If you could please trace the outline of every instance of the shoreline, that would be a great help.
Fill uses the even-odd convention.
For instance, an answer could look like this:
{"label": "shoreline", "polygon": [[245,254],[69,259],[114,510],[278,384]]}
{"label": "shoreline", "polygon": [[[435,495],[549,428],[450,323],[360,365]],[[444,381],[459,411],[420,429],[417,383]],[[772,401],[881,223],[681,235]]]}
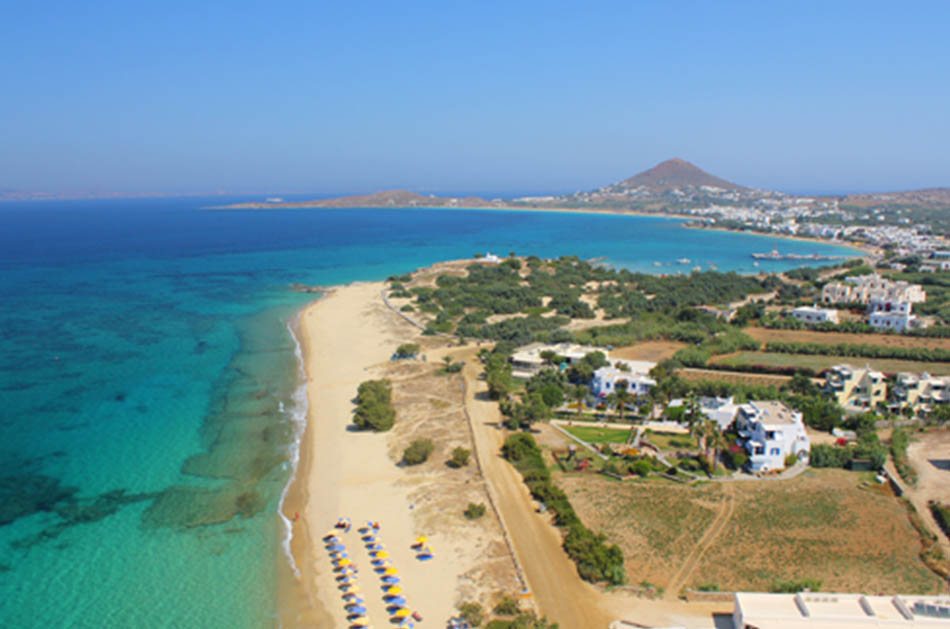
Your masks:
{"label": "shoreline", "polygon": [[[444,620],[453,615],[460,596],[460,576],[476,569],[479,559],[459,547],[467,541],[454,526],[432,521],[428,503],[440,490],[433,483],[432,472],[418,472],[398,465],[407,431],[414,431],[410,417],[402,417],[391,432],[377,433],[352,430],[353,399],[360,381],[392,376],[397,386],[405,364],[390,361],[391,351],[401,342],[419,337],[420,331],[392,313],[380,297],[384,282],[356,282],[338,287],[303,308],[297,326],[306,374],[307,422],[300,440],[298,468],[280,514],[291,523],[293,534],[290,544],[292,559],[300,571],[295,577],[289,565],[283,569],[279,595],[281,626],[349,627],[335,571],[321,540],[341,516],[351,518],[354,528],[348,533],[337,533],[353,564],[358,568],[357,583],[362,589],[368,616],[377,627],[390,619],[383,600],[376,592],[379,577],[370,566],[371,558],[356,529],[368,521],[380,522],[379,536],[399,574],[407,605],[429,619]],[[427,535],[437,558],[427,562],[419,561],[411,545],[419,535]],[[394,385],[394,403],[402,395]],[[429,355],[435,364],[436,350]]]}

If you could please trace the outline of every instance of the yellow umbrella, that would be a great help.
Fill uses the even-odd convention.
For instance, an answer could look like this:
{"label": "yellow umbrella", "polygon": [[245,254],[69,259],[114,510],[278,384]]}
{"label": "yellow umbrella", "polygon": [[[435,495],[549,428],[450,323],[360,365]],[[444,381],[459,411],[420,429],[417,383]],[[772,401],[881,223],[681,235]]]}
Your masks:
{"label": "yellow umbrella", "polygon": [[347,558],[343,558],[341,559],[335,560],[338,566],[343,567],[350,565],[353,562]]}
{"label": "yellow umbrella", "polygon": [[389,556],[388,552],[384,551],[378,551],[376,552],[375,552],[374,556],[379,559],[384,559],[389,557]]}
{"label": "yellow umbrella", "polygon": [[416,543],[421,544],[428,542],[428,538],[424,536],[421,536],[416,539]]}
{"label": "yellow umbrella", "polygon": [[398,569],[391,567],[385,570],[383,574],[386,576],[393,576],[397,574],[398,574]]}
{"label": "yellow umbrella", "polygon": [[401,609],[396,610],[393,615],[399,617],[405,617],[410,615],[411,614],[410,610],[409,610],[405,608],[401,608]]}
{"label": "yellow umbrella", "polygon": [[396,595],[402,593],[402,588],[398,586],[395,586],[391,587],[386,590],[386,594]]}

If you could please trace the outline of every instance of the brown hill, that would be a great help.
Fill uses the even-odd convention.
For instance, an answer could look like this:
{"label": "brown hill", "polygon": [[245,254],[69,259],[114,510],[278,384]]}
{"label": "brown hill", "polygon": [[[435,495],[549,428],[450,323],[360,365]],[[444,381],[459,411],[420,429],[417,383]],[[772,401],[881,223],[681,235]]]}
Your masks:
{"label": "brown hill", "polygon": [[490,207],[491,203],[483,199],[475,197],[469,197],[459,198],[428,196],[405,190],[389,190],[369,194],[348,196],[317,200],[298,202],[288,202],[266,203],[254,202],[223,206],[224,209],[315,208],[367,208],[402,207]]}
{"label": "brown hill", "polygon": [[687,161],[678,158],[674,158],[663,162],[652,168],[619,182],[616,186],[627,188],[635,188],[643,186],[654,192],[665,192],[675,188],[711,186],[732,190],[745,190],[746,188],[709,174]]}

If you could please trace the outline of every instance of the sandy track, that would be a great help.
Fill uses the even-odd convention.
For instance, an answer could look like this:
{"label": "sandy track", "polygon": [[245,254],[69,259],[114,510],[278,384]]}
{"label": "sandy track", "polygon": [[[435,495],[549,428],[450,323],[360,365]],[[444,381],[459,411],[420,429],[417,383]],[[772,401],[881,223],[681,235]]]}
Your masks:
{"label": "sandy track", "polygon": [[601,608],[599,591],[578,577],[574,563],[568,558],[561,546],[561,535],[548,521],[547,517],[535,513],[532,508],[532,500],[517,471],[500,456],[500,449],[503,443],[503,431],[496,427],[500,419],[497,403],[486,398],[487,385],[477,379],[482,367],[475,361],[470,361],[463,372],[466,379],[466,403],[469,409],[479,460],[486,479],[494,489],[500,515],[507,528],[540,612],[566,629],[599,628],[608,626],[612,618]]}
{"label": "sandy track", "polygon": [[698,542],[682,566],[672,578],[670,584],[665,593],[665,599],[670,600],[675,599],[686,584],[705,553],[719,537],[731,518],[735,510],[736,503],[732,487],[728,484],[724,484],[724,496],[719,512],[714,520]]}

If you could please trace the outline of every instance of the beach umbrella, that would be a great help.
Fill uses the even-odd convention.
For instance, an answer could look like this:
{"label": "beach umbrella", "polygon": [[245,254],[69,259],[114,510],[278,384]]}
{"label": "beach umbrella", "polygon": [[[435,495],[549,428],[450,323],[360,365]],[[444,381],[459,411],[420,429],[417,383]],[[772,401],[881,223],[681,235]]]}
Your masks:
{"label": "beach umbrella", "polygon": [[390,596],[387,602],[392,606],[399,607],[406,605],[406,599],[400,596]]}
{"label": "beach umbrella", "polygon": [[343,596],[344,599],[348,599],[359,598],[358,595],[361,591],[359,587],[354,584],[349,587],[349,589]]}
{"label": "beach umbrella", "polygon": [[336,540],[336,532],[332,530],[331,530],[322,538],[325,540]]}
{"label": "beach umbrella", "polygon": [[380,559],[384,559],[389,557],[389,553],[387,551],[381,550],[379,551],[373,551],[372,553],[375,557]]}
{"label": "beach umbrella", "polygon": [[349,601],[345,604],[346,609],[347,608],[355,606],[360,605],[364,603],[364,599],[358,596],[352,596]]}
{"label": "beach umbrella", "polygon": [[343,551],[345,550],[345,546],[341,544],[336,544],[329,546],[329,550],[334,551]]}
{"label": "beach umbrella", "polygon": [[338,564],[337,565],[341,567],[345,567],[351,565],[351,560],[347,558],[340,558],[334,561]]}
{"label": "beach umbrella", "polygon": [[397,595],[402,593],[402,588],[398,586],[392,586],[387,589],[386,592],[387,595]]}
{"label": "beach umbrella", "polygon": [[399,583],[400,579],[397,577],[388,576],[390,577],[383,577],[382,580],[383,583],[389,585],[394,585]]}
{"label": "beach umbrella", "polygon": [[416,538],[416,543],[419,544],[424,544],[428,542],[428,538],[424,536],[419,536],[421,537]]}
{"label": "beach umbrella", "polygon": [[358,618],[351,621],[351,625],[357,627],[367,627],[369,623],[368,619],[362,618]]}
{"label": "beach umbrella", "polygon": [[351,577],[346,575],[344,575],[337,577],[337,581],[344,583],[350,583],[351,581]]}
{"label": "beach umbrella", "polygon": [[353,614],[364,615],[367,611],[365,607],[360,606],[356,606],[349,609],[347,613]]}
{"label": "beach umbrella", "polygon": [[411,611],[405,608],[402,608],[398,610],[392,615],[394,615],[398,617],[406,617],[411,615]]}
{"label": "beach umbrella", "polygon": [[371,543],[366,546],[370,550],[384,550],[385,548],[383,544],[379,543]]}
{"label": "beach umbrella", "polygon": [[389,576],[393,576],[397,574],[399,572],[397,568],[392,567],[385,569],[384,575]]}

